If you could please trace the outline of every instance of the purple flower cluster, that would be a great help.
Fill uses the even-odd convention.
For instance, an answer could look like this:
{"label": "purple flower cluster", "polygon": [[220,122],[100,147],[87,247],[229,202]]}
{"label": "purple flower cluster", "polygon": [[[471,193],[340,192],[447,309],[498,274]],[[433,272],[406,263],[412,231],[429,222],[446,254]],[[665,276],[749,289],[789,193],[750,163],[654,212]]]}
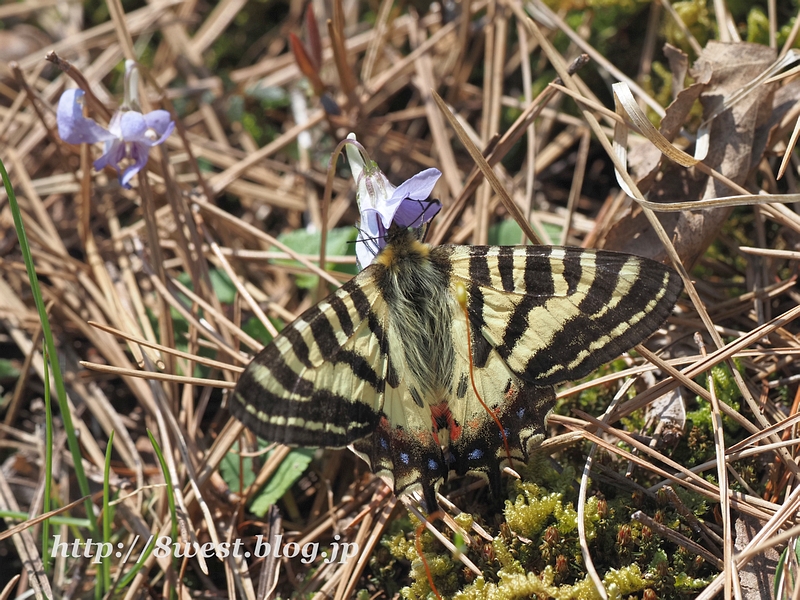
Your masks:
{"label": "purple flower cluster", "polygon": [[356,246],[356,255],[360,269],[367,267],[386,245],[386,234],[392,224],[405,228],[418,228],[429,222],[439,211],[441,207],[439,203],[428,199],[441,173],[438,169],[431,168],[421,171],[397,187],[393,186],[376,164],[366,157],[362,147],[356,143],[354,133],[347,136],[354,141],[345,146],[352,173],[357,185],[356,195],[361,219]]}
{"label": "purple flower cluster", "polygon": [[[94,163],[94,168],[99,171],[107,166],[112,166],[120,176],[120,182],[123,187],[130,188],[130,179],[147,164],[150,148],[164,142],[174,129],[175,125],[168,111],[157,110],[144,114],[129,107],[138,105],[135,100],[135,89],[132,93],[128,88],[129,75],[136,67],[129,63],[126,67],[126,80],[125,101],[122,106],[112,117],[107,129],[83,115],[84,91],[79,89],[71,89],[64,92],[59,101],[57,112],[57,124],[60,137],[67,143],[75,144],[104,142],[103,154]],[[127,162],[127,166],[121,171],[123,162]]]}

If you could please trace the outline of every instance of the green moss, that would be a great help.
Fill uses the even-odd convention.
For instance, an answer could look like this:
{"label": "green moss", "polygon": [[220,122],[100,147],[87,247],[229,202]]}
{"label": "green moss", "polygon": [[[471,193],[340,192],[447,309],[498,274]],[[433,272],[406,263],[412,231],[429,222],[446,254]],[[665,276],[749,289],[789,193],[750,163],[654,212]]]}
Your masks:
{"label": "green moss", "polygon": [[[459,589],[458,575],[452,560],[448,555],[425,552],[424,555],[438,592],[444,595],[451,595]],[[426,600],[432,592],[425,567],[421,559],[417,557],[412,563],[412,573],[413,583],[400,591],[401,597],[407,600]]]}
{"label": "green moss", "polygon": [[[407,600],[425,600],[432,592],[429,579],[423,561],[418,554],[414,535],[409,536],[401,531],[391,536],[384,537],[383,544],[393,557],[410,562],[412,583],[400,590],[401,597]],[[463,583],[459,578],[460,566],[448,552],[444,550],[432,534],[425,530],[419,535],[424,558],[438,592],[445,595],[451,595],[456,592]],[[459,519],[463,524],[469,522],[472,518],[463,516]],[[411,519],[412,530],[416,530],[417,523]]]}
{"label": "green moss", "polygon": [[[456,518],[466,531],[476,519],[493,538],[490,543],[476,534],[471,536],[474,543],[469,547],[445,528],[439,528],[480,571],[480,577],[466,567],[427,532],[423,533],[420,540],[436,588],[443,598],[470,599],[520,599],[524,598],[589,599],[600,598],[585,570],[577,528],[575,471],[568,468],[558,471],[551,461],[534,456],[527,467],[518,466],[523,480],[509,482],[508,497],[502,515],[505,521],[488,523],[464,512]],[[630,519],[634,510],[643,510],[658,522],[691,538],[694,532],[666,499],[622,491],[619,487],[607,486],[608,495],[587,498],[585,521],[590,552],[610,598],[641,598],[645,590],[661,599],[680,600],[689,598],[717,572],[707,564],[661,538],[648,527]],[[408,579],[399,596],[409,600],[432,600],[431,584],[414,545],[417,523],[413,518],[403,522],[404,531],[396,530],[384,538],[384,545],[397,562],[394,566],[408,569]],[[709,505],[704,499],[677,488],[676,492],[685,506],[701,519],[708,515]]]}
{"label": "green moss", "polygon": [[[782,47],[785,43],[789,36],[793,28],[796,17],[792,17],[782,25],[779,29],[777,33],[777,37],[778,47]],[[800,47],[800,40],[795,36],[793,46],[791,46],[795,48]]]}
{"label": "green moss", "polygon": [[648,587],[648,583],[643,576],[637,564],[632,564],[630,566],[616,570],[610,569],[603,578],[603,582],[610,598],[621,598],[623,594],[629,594],[643,590]]}
{"label": "green moss", "polygon": [[690,590],[702,590],[708,585],[709,581],[705,579],[690,577],[684,573],[679,573],[675,579],[675,586],[677,589]]}
{"label": "green moss", "polygon": [[[540,575],[512,570],[500,572],[500,581],[496,584],[486,582],[483,578],[479,578],[471,585],[453,596],[453,600],[511,600],[537,597],[561,600],[595,600],[601,597],[591,580],[587,577],[573,584],[565,585],[554,584],[555,574],[553,567],[547,567]],[[609,570],[602,581],[611,600],[621,599],[625,595],[641,591],[650,586],[637,565],[633,565],[617,570]]]}
{"label": "green moss", "polygon": [[[515,462],[514,467],[522,477],[522,481],[534,483],[544,489],[562,493],[568,499],[573,499],[577,475],[575,469],[569,465],[560,471],[555,470],[546,457],[540,454],[535,454],[526,465]],[[518,494],[522,491],[512,483],[511,487],[513,496]]]}
{"label": "green moss", "polygon": [[460,526],[469,532],[474,522],[474,518],[470,513],[463,512],[458,515],[454,517],[454,521]]}
{"label": "green moss", "polygon": [[762,7],[752,7],[747,16],[747,41],[753,43],[758,43],[764,45],[769,45],[769,20]]}
{"label": "green moss", "polygon": [[[563,536],[577,531],[577,512],[571,503],[565,504],[562,500],[563,494],[559,492],[545,494],[538,485],[530,483],[518,482],[515,486],[518,494],[514,502],[507,501],[505,507],[506,522],[514,532],[528,538],[535,537],[543,531],[546,525],[554,524],[559,534]],[[586,525],[587,539],[592,540],[596,534],[595,525],[599,519],[597,498],[593,497],[586,503]]]}
{"label": "green moss", "polygon": [[498,537],[493,540],[492,544],[492,548],[494,551],[494,560],[502,566],[502,570],[506,570],[508,572],[517,572],[524,573],[524,570],[521,565],[516,559],[510,549],[502,538]]}
{"label": "green moss", "polygon": [[506,521],[513,531],[528,538],[533,537],[540,533],[548,523],[552,521],[556,507],[561,501],[561,493],[555,493],[541,495],[538,485],[521,483],[516,485],[522,492],[513,503],[507,500],[505,508]]}
{"label": "green moss", "polygon": [[[661,106],[667,106],[672,100],[672,94],[673,74],[667,67],[658,61],[652,62],[652,71],[647,77],[645,84],[649,91],[655,91],[653,88],[653,79],[660,82],[658,91],[655,95],[655,98]],[[661,117],[653,112],[652,115],[648,112],[648,117],[656,128],[660,125]]]}
{"label": "green moss", "polygon": [[[600,597],[584,569],[577,532],[577,513],[571,503],[564,501],[562,492],[548,492],[543,486],[523,481],[515,484],[504,511],[506,519],[491,543],[484,544],[476,537],[474,547],[462,549],[483,573],[478,578],[447,552],[427,531],[421,535],[421,543],[436,589],[443,597],[461,600],[543,598],[568,599],[594,599]],[[698,575],[712,575],[707,565],[666,544],[647,527],[630,520],[630,514],[641,502],[630,503],[622,496],[611,503],[593,496],[586,503],[586,530],[591,552],[610,598],[627,598],[649,589],[660,598],[685,599],[709,580]],[[396,558],[410,562],[411,584],[401,590],[400,596],[408,600],[430,600],[432,592],[428,576],[415,548],[414,535],[410,531],[387,536],[383,543]],[[676,513],[665,514],[669,506],[653,511],[656,519],[673,529],[692,535]],[[679,491],[689,509],[703,512],[707,508],[702,501]],[[472,519],[466,515],[459,515],[460,525],[467,527]]]}
{"label": "green moss", "polygon": [[[714,443],[713,424],[710,402],[697,397],[695,410],[687,410],[687,429],[685,438],[686,444],[676,449],[671,458],[691,468],[714,458],[716,451]],[[741,403],[741,394],[731,371],[726,363],[714,366],[710,371],[716,395],[719,401],[738,411]],[[723,414],[722,420],[726,446],[732,445],[739,441],[744,433],[738,422]],[[698,384],[708,390],[708,377],[706,373],[697,378]],[[740,364],[735,362],[735,368],[740,369]]]}
{"label": "green moss", "polygon": [[[688,0],[681,2],[674,2],[673,7],[683,22],[702,47],[713,34],[714,30],[714,24],[705,0]],[[672,19],[664,19],[664,34],[668,42],[680,48],[688,53],[692,52],[691,47],[682,29],[675,24]]]}

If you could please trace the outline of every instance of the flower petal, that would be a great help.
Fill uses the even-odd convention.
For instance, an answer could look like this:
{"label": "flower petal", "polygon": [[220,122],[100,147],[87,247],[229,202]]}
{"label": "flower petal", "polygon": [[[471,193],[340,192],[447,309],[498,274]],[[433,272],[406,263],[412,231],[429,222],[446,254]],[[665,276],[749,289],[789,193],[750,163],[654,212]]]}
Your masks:
{"label": "flower petal", "polygon": [[373,165],[364,169],[357,183],[357,201],[360,210],[373,209],[380,213],[384,224],[388,229],[395,207],[389,203],[396,188],[389,181],[382,171],[377,166]]}
{"label": "flower petal", "polygon": [[148,127],[144,117],[140,112],[129,110],[121,113],[119,124],[121,137],[126,141],[131,142],[145,142],[146,138],[145,136]]}
{"label": "flower petal", "polygon": [[108,126],[108,130],[114,137],[118,139],[122,139],[122,136],[120,124],[122,115],[122,111],[118,110],[113,114]]}
{"label": "flower petal", "polygon": [[127,167],[120,178],[121,185],[127,189],[131,187],[129,183],[132,178],[147,164],[149,153],[149,146],[143,143],[137,142],[130,142],[130,158],[135,162]]}
{"label": "flower petal", "polygon": [[393,196],[399,196],[403,199],[425,200],[430,196],[435,185],[442,173],[436,168],[428,168],[418,173],[401,184],[395,191]]}
{"label": "flower petal", "polygon": [[56,118],[59,134],[62,140],[70,144],[91,143],[113,139],[112,134],[93,120],[83,116],[83,106],[81,100],[85,92],[79,89],[69,89],[64,92],[59,101]]}
{"label": "flower petal", "polygon": [[[349,143],[345,145],[345,150],[354,181],[359,182],[359,179],[365,167],[364,159],[356,146]],[[353,132],[347,135],[347,139],[356,140],[356,136]]]}
{"label": "flower petal", "polygon": [[409,198],[404,200],[398,207],[393,218],[392,223],[404,228],[417,228],[433,219],[441,209],[441,203],[436,200],[418,200]]}
{"label": "flower petal", "polygon": [[174,130],[175,124],[172,120],[169,112],[165,110],[155,110],[143,116],[148,128],[154,131],[159,137],[156,141],[149,140],[149,146],[159,145],[165,141]]}
{"label": "flower petal", "polygon": [[383,227],[379,217],[379,212],[374,209],[370,208],[361,211],[361,221],[359,227],[359,233],[356,242],[356,253],[359,269],[362,269],[369,265],[386,244],[386,231]]}
{"label": "flower petal", "polygon": [[93,166],[98,172],[107,166],[111,166],[119,172],[119,164],[125,157],[126,150],[124,141],[118,138],[114,138],[105,142],[104,151],[102,155],[94,161]]}
{"label": "flower petal", "polygon": [[386,202],[381,214],[384,226],[388,229],[393,223],[402,227],[417,227],[433,218],[439,212],[440,206],[434,210],[430,202],[422,202],[427,200],[441,174],[440,170],[433,168],[429,168],[408,179],[395,189],[391,197]]}

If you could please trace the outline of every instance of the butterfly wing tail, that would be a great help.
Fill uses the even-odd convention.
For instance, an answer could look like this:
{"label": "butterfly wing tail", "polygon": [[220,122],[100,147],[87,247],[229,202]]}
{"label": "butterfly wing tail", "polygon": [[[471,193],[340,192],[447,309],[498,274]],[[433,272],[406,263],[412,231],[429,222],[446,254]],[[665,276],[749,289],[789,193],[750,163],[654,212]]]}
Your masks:
{"label": "butterfly wing tail", "polygon": [[494,498],[501,498],[501,469],[506,466],[512,467],[528,461],[531,454],[544,438],[546,433],[546,420],[555,402],[555,394],[552,387],[542,387],[520,382],[520,387],[515,386],[506,393],[507,402],[494,408],[490,407],[491,413],[475,413],[457,439],[451,440],[450,449],[453,459],[452,467],[459,475],[474,474],[487,479]]}
{"label": "butterfly wing tail", "polygon": [[435,491],[446,478],[448,470],[441,449],[435,442],[429,432],[416,432],[422,436],[391,426],[384,417],[373,434],[353,443],[351,448],[370,465],[373,472],[384,480],[394,491],[396,495],[417,491],[421,494],[429,514],[439,509]]}

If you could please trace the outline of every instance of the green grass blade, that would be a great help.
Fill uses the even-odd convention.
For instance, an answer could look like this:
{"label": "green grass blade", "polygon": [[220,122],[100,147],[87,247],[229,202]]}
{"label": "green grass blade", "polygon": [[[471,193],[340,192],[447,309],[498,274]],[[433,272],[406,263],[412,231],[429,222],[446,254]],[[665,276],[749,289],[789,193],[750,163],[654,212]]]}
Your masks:
{"label": "green grass blade", "polygon": [[178,540],[177,521],[177,516],[175,502],[175,497],[173,484],[167,464],[160,447],[152,433],[148,429],[147,433],[160,464],[167,488],[167,496],[169,508],[171,516],[172,528],[172,540]]}
{"label": "green grass blade", "polygon": [[[103,488],[103,541],[111,544],[111,531],[112,511],[109,500],[110,488],[109,483],[110,465],[114,436],[113,429],[110,434],[106,450],[104,467]],[[107,592],[111,588],[110,565],[110,561],[103,559],[101,565],[103,586],[96,586],[96,588]]]}
{"label": "green grass blade", "polygon": [[[45,432],[45,474],[44,491],[42,507],[42,514],[50,512],[52,487],[53,438],[53,430],[49,366],[49,356],[45,345],[43,352],[44,394],[46,427]],[[50,519],[45,519],[42,524],[42,555],[45,574],[50,570],[51,556],[49,550],[50,540]]]}
{"label": "green grass blade", "polygon": [[[160,447],[152,434],[148,429],[147,433],[159,462],[164,476],[167,489],[167,496],[169,508],[171,516],[172,530],[172,540],[178,540],[177,522],[177,518],[173,483],[162,452]],[[133,579],[145,563],[147,558],[155,546],[156,538],[154,535],[148,545],[142,552],[142,554],[132,569],[114,586],[118,589],[124,589]]]}
{"label": "green grass blade", "polygon": [[[3,162],[0,159],[0,172],[7,195],[27,273],[29,278],[32,293],[41,322],[43,335],[48,356],[53,360],[50,365],[55,386],[60,410],[70,452],[73,458],[75,474],[80,491],[83,496],[90,496],[91,492],[88,480],[83,467],[81,450],[79,442],[75,433],[76,429],[73,424],[55,345],[33,261],[30,247],[15,194]],[[96,522],[92,519],[93,507],[91,499],[87,499],[85,504],[90,523],[90,530],[94,538],[100,537]]]}

